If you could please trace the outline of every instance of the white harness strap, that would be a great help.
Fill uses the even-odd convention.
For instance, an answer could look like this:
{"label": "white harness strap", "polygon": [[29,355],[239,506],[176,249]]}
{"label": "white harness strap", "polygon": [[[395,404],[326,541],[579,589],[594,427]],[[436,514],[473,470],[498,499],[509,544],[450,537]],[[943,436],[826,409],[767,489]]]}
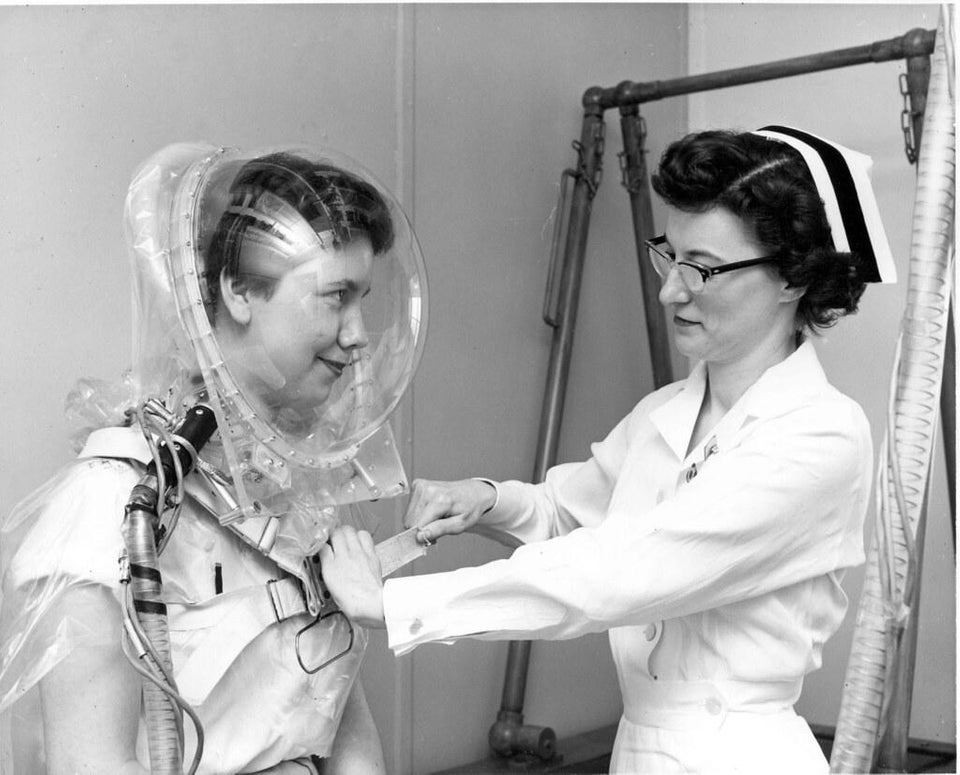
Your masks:
{"label": "white harness strap", "polygon": [[216,629],[217,638],[202,638],[186,660],[177,670],[177,681],[187,700],[193,703],[202,702],[229,667],[252,640],[273,624],[299,616],[304,617],[305,626],[310,618],[298,579],[287,577],[277,580],[271,580],[264,586],[252,586],[221,594],[201,603],[167,603],[169,628],[174,640],[180,632],[189,633]]}
{"label": "white harness strap", "polygon": [[[200,603],[167,602],[168,621],[172,638],[194,632],[217,629],[217,638],[202,638],[177,671],[177,680],[185,699],[193,704],[200,704],[247,645],[272,625],[297,617],[304,617],[305,628],[321,609],[332,612],[338,609],[328,597],[317,574],[306,564],[300,568],[279,567],[288,574],[262,585],[254,585],[218,595]],[[145,441],[136,428],[103,428],[91,434],[80,457],[99,457],[130,460],[145,465],[151,460]],[[387,576],[425,553],[425,547],[416,540],[417,528],[412,528],[385,540],[376,546],[382,576]],[[250,519],[231,523],[225,527],[275,562],[269,550],[273,543],[271,533],[276,531],[276,518],[261,520]],[[186,490],[199,505],[216,517],[224,505],[205,477],[195,472],[185,480]],[[329,628],[350,628],[346,618],[341,615],[317,621]],[[307,576],[313,588],[309,599],[302,576]]]}
{"label": "white harness strap", "polygon": [[[279,525],[279,519],[271,516],[260,519],[248,519],[231,521],[225,526],[258,551],[268,557],[289,574],[300,579],[306,599],[308,609],[315,615],[329,606],[329,595],[319,576],[319,567],[308,561],[297,567],[292,567],[288,559],[276,555],[273,548]],[[379,543],[375,548],[381,568],[381,577],[386,577],[410,562],[426,553],[426,547],[417,540],[418,528],[410,528]],[[186,480],[186,490],[193,498],[219,521],[221,514],[230,513],[234,507],[232,503],[226,502],[222,486],[210,480],[203,470],[198,470]]]}
{"label": "white harness strap", "polygon": [[[218,595],[202,603],[167,603],[168,619],[172,638],[180,631],[194,632],[205,629],[217,628],[217,638],[204,638],[177,671],[177,680],[187,700],[195,704],[203,701],[229,667],[252,640],[273,624],[297,617],[303,617],[305,628],[314,617],[308,606],[302,583],[292,575],[268,581],[265,586],[252,586]],[[381,572],[384,577],[426,552],[416,538],[417,529],[412,528],[377,544],[376,551],[381,564]],[[341,614],[318,623],[330,628],[343,627],[347,622]],[[333,612],[338,609],[329,601],[323,610]]]}

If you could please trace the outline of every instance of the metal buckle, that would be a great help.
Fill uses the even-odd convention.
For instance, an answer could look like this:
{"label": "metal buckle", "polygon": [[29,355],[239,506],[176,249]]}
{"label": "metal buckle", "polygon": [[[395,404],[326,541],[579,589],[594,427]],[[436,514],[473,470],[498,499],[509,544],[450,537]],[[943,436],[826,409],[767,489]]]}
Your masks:
{"label": "metal buckle", "polygon": [[268,595],[274,611],[275,617],[277,622],[282,622],[286,617],[284,615],[282,599],[277,590],[276,586],[277,580],[273,578],[266,583]]}
{"label": "metal buckle", "polygon": [[304,559],[301,580],[307,607],[311,615],[317,616],[326,608],[333,605],[332,596],[322,581],[319,555],[313,555]]}
{"label": "metal buckle", "polygon": [[[354,630],[348,617],[339,610],[335,610],[328,613],[317,616],[315,620],[308,624],[297,633],[295,641],[295,650],[300,667],[306,673],[312,675],[329,666],[348,654],[352,649],[354,642]],[[301,653],[300,642],[302,635],[319,624],[325,619],[340,615],[346,623],[349,630],[349,640],[346,648],[312,668],[308,668]]]}

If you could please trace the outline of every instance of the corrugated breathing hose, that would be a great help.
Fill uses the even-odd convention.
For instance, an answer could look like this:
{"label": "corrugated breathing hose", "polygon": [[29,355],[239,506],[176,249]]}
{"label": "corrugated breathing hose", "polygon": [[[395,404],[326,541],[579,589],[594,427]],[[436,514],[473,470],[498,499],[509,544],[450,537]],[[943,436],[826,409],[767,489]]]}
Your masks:
{"label": "corrugated breathing hose", "polygon": [[952,89],[953,9],[946,6],[941,12],[931,70],[919,158],[906,308],[900,328],[892,377],[888,422],[878,461],[876,533],[867,557],[866,571],[831,757],[831,772],[871,772],[878,743],[889,732],[901,736],[905,751],[909,708],[895,712],[894,693],[910,692],[912,683],[913,649],[908,647],[908,626],[918,611],[922,550],[931,467],[935,445],[953,272],[955,196],[955,113]]}
{"label": "corrugated breathing hose", "polygon": [[157,546],[165,544],[165,536],[160,526],[160,516],[167,499],[168,481],[182,493],[183,479],[193,466],[197,452],[208,440],[216,428],[215,414],[209,407],[198,405],[188,410],[184,419],[175,432],[159,431],[164,441],[154,449],[155,457],[131,493],[126,509],[122,528],[125,550],[121,560],[121,582],[125,592],[124,609],[125,637],[122,648],[143,678],[143,696],[151,769],[153,775],[180,775],[183,771],[183,736],[182,711],[186,711],[198,726],[198,744],[191,772],[195,769],[202,751],[202,735],[197,717],[178,694],[173,676],[166,608],[162,598],[162,581],[159,569]]}

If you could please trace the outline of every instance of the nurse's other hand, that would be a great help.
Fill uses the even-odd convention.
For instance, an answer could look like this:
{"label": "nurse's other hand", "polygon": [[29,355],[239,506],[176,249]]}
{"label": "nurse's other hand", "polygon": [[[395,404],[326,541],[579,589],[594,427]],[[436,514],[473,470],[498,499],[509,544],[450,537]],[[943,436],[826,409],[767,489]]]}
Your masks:
{"label": "nurse's other hand", "polygon": [[418,479],[413,481],[411,497],[403,521],[407,528],[420,527],[418,538],[424,543],[431,543],[444,535],[456,535],[472,528],[484,513],[494,505],[497,493],[491,485],[481,480],[470,479],[451,482]]}
{"label": "nurse's other hand", "polygon": [[385,628],[382,593],[383,589],[379,560],[376,554],[372,538],[368,532],[355,530],[352,526],[342,525],[334,530],[328,542],[320,549],[320,556],[323,580],[336,602],[349,619],[364,627]]}

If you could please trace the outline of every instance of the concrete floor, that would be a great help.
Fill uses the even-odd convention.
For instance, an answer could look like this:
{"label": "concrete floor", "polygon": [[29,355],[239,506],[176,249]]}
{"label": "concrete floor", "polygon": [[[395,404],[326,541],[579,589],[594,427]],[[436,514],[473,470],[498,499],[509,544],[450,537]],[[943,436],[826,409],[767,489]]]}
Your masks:
{"label": "concrete floor", "polygon": [[[604,775],[608,774],[610,754],[616,731],[615,725],[582,734],[557,742],[558,756],[549,762],[543,762],[533,756],[518,756],[511,758],[491,757],[485,760],[443,771],[434,775],[482,775],[486,773],[545,773],[571,775]],[[957,773],[956,745],[910,739],[906,773]],[[834,729],[826,726],[810,725],[828,761],[832,745]]]}

